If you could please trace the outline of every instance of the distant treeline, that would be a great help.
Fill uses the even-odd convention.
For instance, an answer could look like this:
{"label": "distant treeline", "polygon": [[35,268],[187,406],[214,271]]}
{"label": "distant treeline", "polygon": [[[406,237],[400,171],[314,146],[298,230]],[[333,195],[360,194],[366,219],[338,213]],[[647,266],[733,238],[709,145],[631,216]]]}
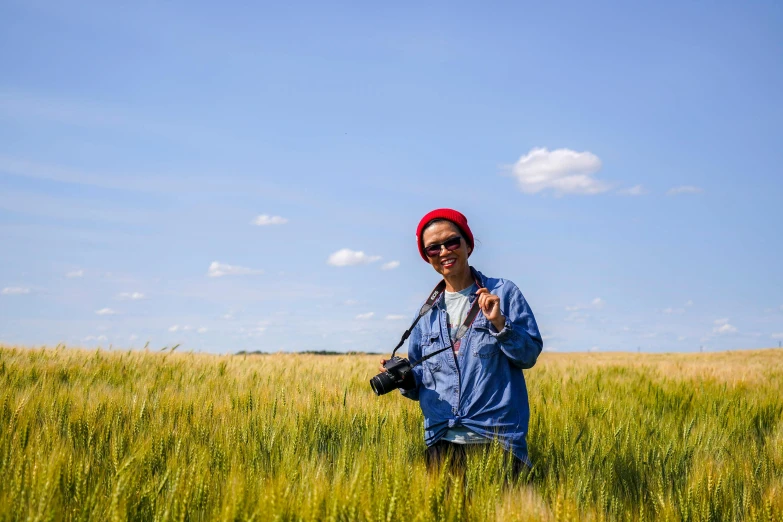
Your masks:
{"label": "distant treeline", "polygon": [[[343,352],[324,350],[315,351],[309,350],[310,351],[292,352],[289,353],[301,354],[322,355],[382,355],[377,352],[371,352],[353,351]],[[237,351],[235,355],[270,355],[276,352],[267,352],[258,350],[252,351],[243,351]]]}

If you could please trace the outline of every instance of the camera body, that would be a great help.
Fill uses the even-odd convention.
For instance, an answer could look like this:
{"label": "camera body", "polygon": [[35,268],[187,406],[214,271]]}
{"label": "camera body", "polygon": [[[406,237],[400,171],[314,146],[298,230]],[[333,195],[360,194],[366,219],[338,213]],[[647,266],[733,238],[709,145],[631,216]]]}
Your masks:
{"label": "camera body", "polygon": [[388,360],[384,365],[386,371],[377,375],[370,380],[370,384],[376,395],[383,395],[397,388],[412,389],[415,385],[415,380],[412,371],[412,367],[409,361],[405,358],[395,356]]}

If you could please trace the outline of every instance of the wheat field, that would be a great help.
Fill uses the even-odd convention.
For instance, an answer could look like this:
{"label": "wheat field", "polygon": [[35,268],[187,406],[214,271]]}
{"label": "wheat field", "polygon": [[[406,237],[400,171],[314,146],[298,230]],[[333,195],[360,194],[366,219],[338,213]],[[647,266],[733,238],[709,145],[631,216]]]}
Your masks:
{"label": "wheat field", "polygon": [[529,443],[534,469],[515,478],[498,444],[470,456],[465,474],[425,469],[421,414],[417,404],[394,393],[376,398],[367,382],[377,371],[379,355],[204,355],[184,353],[0,346],[0,521],[15,520],[314,520],[431,521],[448,520],[750,520],[783,521],[783,350],[742,351],[710,354],[543,354],[534,368],[526,371],[531,403]]}

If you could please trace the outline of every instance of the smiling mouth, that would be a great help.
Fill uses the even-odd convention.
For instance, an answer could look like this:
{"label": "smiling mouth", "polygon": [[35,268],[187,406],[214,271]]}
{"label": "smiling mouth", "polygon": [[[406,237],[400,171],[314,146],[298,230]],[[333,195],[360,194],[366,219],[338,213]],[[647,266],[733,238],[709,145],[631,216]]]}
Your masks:
{"label": "smiling mouth", "polygon": [[450,259],[443,260],[441,263],[441,264],[444,268],[448,268],[454,265],[456,261],[456,259],[452,258],[448,258]]}

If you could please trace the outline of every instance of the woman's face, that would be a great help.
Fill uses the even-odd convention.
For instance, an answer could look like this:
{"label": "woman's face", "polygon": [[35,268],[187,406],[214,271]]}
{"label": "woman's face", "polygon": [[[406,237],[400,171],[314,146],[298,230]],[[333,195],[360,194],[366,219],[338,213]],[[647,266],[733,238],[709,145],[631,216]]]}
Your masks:
{"label": "woman's face", "polygon": [[441,247],[439,255],[432,257],[427,256],[430,263],[436,271],[445,277],[446,276],[462,273],[468,269],[468,264],[469,246],[456,225],[447,221],[441,221],[433,224],[426,228],[422,234],[423,244],[425,248],[433,244],[441,244],[448,240],[458,236],[462,238],[459,248],[449,252],[446,248]]}

